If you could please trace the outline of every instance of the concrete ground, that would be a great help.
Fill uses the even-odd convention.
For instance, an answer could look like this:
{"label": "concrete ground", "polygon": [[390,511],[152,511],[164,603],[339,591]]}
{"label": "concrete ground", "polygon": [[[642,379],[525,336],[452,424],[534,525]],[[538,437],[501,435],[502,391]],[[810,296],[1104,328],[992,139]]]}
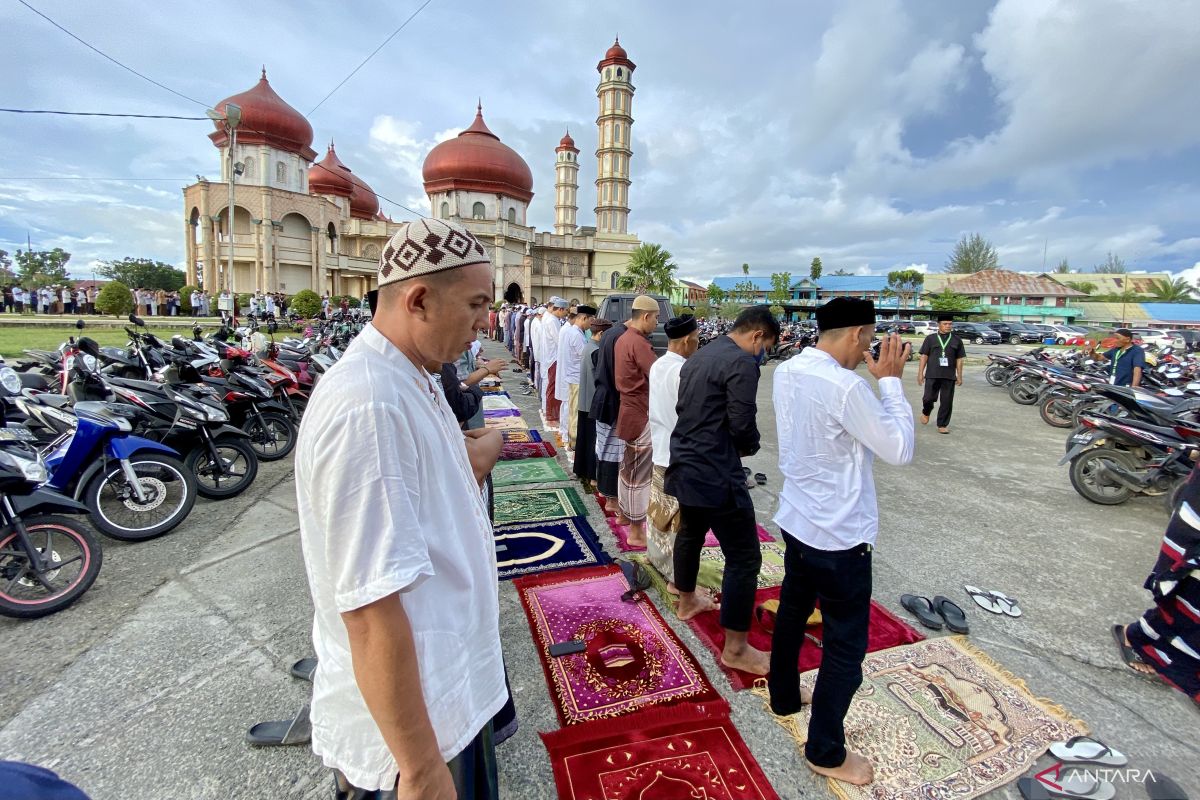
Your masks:
{"label": "concrete ground", "polygon": [[[327,798],[328,774],[305,747],[256,750],[243,745],[242,734],[253,721],[283,718],[307,701],[308,685],[287,675],[291,661],[308,654],[311,609],[299,549],[290,460],[263,466],[256,484],[242,497],[220,503],[201,500],[186,524],[162,539],[135,545],[104,540],[106,561],[96,586],[73,608],[36,622],[0,619],[0,670],[7,682],[0,700],[0,758],[31,761],[58,771],[98,800],[135,797],[198,798]],[[1164,686],[1138,679],[1121,665],[1107,631],[1113,621],[1132,621],[1150,601],[1141,586],[1154,559],[1167,516],[1159,501],[1144,498],[1116,508],[1091,505],[1072,491],[1064,467],[1057,467],[1064,434],[983,381],[980,368],[970,368],[958,395],[951,436],[940,436],[932,426],[918,429],[917,458],[906,468],[876,467],[883,528],[876,553],[875,597],[901,616],[900,593],[947,594],[968,611],[974,642],[1043,695],[1089,723],[1094,734],[1129,755],[1131,767],[1162,769],[1200,797],[1198,712],[1186,698]],[[498,753],[504,797],[531,800],[556,797],[547,755],[536,733],[558,728],[527,624],[511,584],[501,584],[502,638],[522,728]],[[793,743],[748,693],[732,693],[710,655],[685,625],[673,626],[732,705],[734,721],[781,798],[831,797],[827,785],[807,772]],[[753,491],[760,520],[770,528],[778,484],[770,367],[764,370],[759,396],[764,449],[745,464],[768,475],[768,486]],[[1019,619],[990,616],[969,603],[962,583],[998,589],[1019,599],[1026,615]],[[519,393],[519,378],[506,374],[505,383],[531,423],[537,420],[534,402]],[[596,506],[589,497],[590,522],[612,554],[618,551]],[[1145,797],[1142,786],[1117,786],[1117,798]],[[914,370],[904,379],[911,402],[920,402]],[[1011,784],[990,796],[1016,798]]]}

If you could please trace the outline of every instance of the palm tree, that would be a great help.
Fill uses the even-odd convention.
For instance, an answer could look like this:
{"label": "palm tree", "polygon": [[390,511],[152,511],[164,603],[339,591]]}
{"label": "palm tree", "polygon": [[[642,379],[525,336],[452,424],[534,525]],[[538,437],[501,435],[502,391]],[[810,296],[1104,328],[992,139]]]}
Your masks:
{"label": "palm tree", "polygon": [[623,289],[643,293],[654,293],[669,296],[674,284],[674,273],[677,267],[672,261],[672,255],[659,244],[643,243],[632,252],[626,271],[619,277],[618,286]]}
{"label": "palm tree", "polygon": [[1158,279],[1152,281],[1152,292],[1156,300],[1164,302],[1177,302],[1191,299],[1197,288],[1182,278],[1175,279]]}

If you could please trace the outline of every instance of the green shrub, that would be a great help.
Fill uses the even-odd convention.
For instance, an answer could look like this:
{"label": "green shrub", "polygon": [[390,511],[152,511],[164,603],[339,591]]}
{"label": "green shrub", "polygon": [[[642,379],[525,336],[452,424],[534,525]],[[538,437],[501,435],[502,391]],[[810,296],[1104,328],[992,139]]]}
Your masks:
{"label": "green shrub", "polygon": [[125,317],[134,310],[134,301],[131,293],[131,289],[124,284],[117,281],[110,281],[101,288],[95,303],[97,310],[104,314],[111,314],[118,317]]}
{"label": "green shrub", "polygon": [[192,309],[191,304],[191,296],[193,292],[198,291],[198,287],[189,285],[185,285],[179,290],[180,298],[180,309],[182,313],[187,314],[191,313]]}
{"label": "green shrub", "polygon": [[237,307],[240,313],[249,313],[250,302],[253,294],[245,293],[236,293],[236,299]]}
{"label": "green shrub", "polygon": [[718,314],[720,318],[731,320],[735,319],[746,306],[740,303],[734,302],[726,302],[721,304]]}
{"label": "green shrub", "polygon": [[295,294],[289,301],[288,307],[290,311],[294,311],[304,318],[315,318],[321,309],[321,298],[316,292],[306,289]]}
{"label": "green shrub", "polygon": [[334,311],[340,309],[342,300],[344,299],[348,302],[348,307],[352,309],[360,307],[361,302],[361,298],[347,295],[343,296],[331,296],[330,301],[331,307]]}

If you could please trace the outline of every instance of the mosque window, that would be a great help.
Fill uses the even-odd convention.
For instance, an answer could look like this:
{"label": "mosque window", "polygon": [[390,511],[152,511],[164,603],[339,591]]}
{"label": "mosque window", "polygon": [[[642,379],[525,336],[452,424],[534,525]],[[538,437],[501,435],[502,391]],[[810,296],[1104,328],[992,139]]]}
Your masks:
{"label": "mosque window", "polygon": [[248,156],[243,159],[244,169],[244,174],[247,179],[251,180],[255,179],[254,166],[254,162],[253,157]]}
{"label": "mosque window", "polygon": [[610,282],[610,289],[617,289],[620,276],[619,272],[614,271],[611,275]]}
{"label": "mosque window", "polygon": [[623,74],[622,68],[618,67],[616,72],[617,78],[621,78]]}
{"label": "mosque window", "polygon": [[286,186],[287,184],[287,168],[284,162],[281,161],[276,163],[276,180],[278,184]]}
{"label": "mosque window", "polygon": [[449,210],[449,202],[442,202],[440,209],[440,217],[443,219],[448,219],[450,215]]}
{"label": "mosque window", "polygon": [[474,202],[472,209],[472,218],[475,219],[481,220],[485,218],[485,205],[481,202]]}
{"label": "mosque window", "polygon": [[516,219],[516,211],[514,207],[510,207],[507,213],[508,221],[515,224],[517,220]]}
{"label": "mosque window", "polygon": [[612,72],[611,68],[607,68],[605,72],[605,79],[607,80],[611,80],[612,76]]}

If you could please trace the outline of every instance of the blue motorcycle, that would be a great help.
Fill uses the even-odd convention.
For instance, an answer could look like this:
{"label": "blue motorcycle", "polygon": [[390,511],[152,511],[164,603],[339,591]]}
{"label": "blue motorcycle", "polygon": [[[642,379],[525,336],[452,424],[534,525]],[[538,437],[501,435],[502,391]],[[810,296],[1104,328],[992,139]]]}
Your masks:
{"label": "blue motorcycle", "polygon": [[44,452],[45,463],[51,474],[47,486],[84,503],[95,526],[108,537],[126,541],[140,541],[160,536],[172,530],[188,516],[196,500],[197,488],[193,473],[184,466],[176,450],[151,440],[131,435],[132,423],[121,414],[119,405],[100,402],[78,402],[73,409],[77,422],[73,429],[59,436]]}

